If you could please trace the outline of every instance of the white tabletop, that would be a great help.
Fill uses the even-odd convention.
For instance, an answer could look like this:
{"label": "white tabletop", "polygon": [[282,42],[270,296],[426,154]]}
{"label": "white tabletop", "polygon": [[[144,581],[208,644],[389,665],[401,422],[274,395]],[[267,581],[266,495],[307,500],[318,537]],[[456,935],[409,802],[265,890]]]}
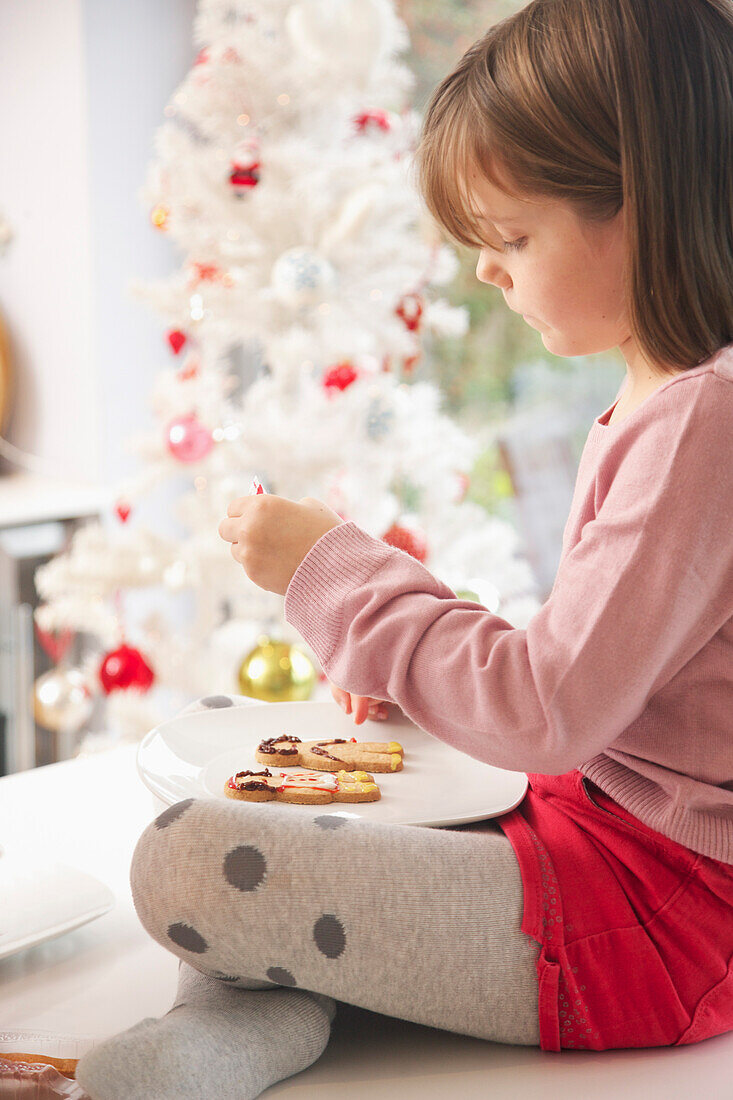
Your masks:
{"label": "white tabletop", "polygon": [[[0,1034],[14,1029],[80,1036],[84,1048],[147,1017],[164,1015],[175,997],[178,961],[149,937],[137,920],[129,891],[128,870],[137,838],[154,815],[153,797],[136,774],[134,744],[101,753],[0,778],[0,844],[8,852],[46,861],[55,858],[96,876],[113,890],[117,905],[103,916],[60,937],[0,960]],[[292,1100],[380,1099],[398,1087],[403,1100],[442,1100],[454,1093],[464,1100],[550,1098],[609,1100],[686,1100],[703,1089],[706,1100],[730,1100],[733,1075],[733,1033],[692,1046],[631,1051],[549,1053],[527,1048],[499,1045],[399,1021],[340,1004],[331,1040],[322,1058],[304,1073],[270,1088],[267,1097],[291,1095]]]}
{"label": "white tabletop", "polygon": [[127,873],[136,841],[154,814],[153,797],[140,781],[135,770],[136,745],[128,745],[102,753],[30,770],[0,779],[0,844],[10,856],[26,853],[29,860],[57,859],[95,876],[113,891],[117,903],[107,914],[58,938],[0,960],[0,1028],[36,1028],[101,1038],[135,1024],[143,1015],[161,1015],[170,1007],[177,982],[177,959],[165,951],[144,932],[134,912]]}

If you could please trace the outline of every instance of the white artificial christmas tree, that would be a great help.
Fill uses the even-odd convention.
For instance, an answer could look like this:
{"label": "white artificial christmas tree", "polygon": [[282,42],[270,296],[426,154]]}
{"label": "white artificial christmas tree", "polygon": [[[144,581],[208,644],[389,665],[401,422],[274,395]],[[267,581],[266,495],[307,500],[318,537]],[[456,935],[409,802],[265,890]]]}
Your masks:
{"label": "white artificial christmas tree", "polygon": [[[99,648],[83,664],[92,689],[99,692],[99,657],[126,642],[155,674],[151,690],[108,690],[108,726],[137,737],[167,713],[158,689],[168,689],[185,699],[236,690],[236,667],[263,630],[316,656],[283,618],[283,597],[257,588],[236,563],[216,530],[231,500],[248,492],[256,475],[267,491],[293,499],[315,496],[371,534],[408,549],[456,592],[468,590],[515,626],[525,626],[539,606],[536,585],[513,526],[463,498],[479,446],[441,411],[442,395],[432,383],[415,379],[415,370],[433,334],[461,336],[468,315],[433,292],[453,279],[458,261],[438,235],[415,188],[412,163],[420,119],[407,105],[413,75],[399,58],[409,41],[391,0],[200,0],[193,33],[201,53],[166,108],[143,198],[154,226],[174,240],[185,256],[181,268],[168,280],[135,284],[134,291],[163,316],[170,346],[169,361],[155,376],[151,398],[157,427],[133,442],[142,461],[140,475],[120,488],[117,517],[79,530],[68,550],[36,573],[43,604],[35,616],[43,630],[70,628],[96,637]],[[157,609],[133,628],[121,620],[121,592],[150,585],[194,594],[195,614],[186,630],[174,629]],[[136,503],[157,486],[178,483],[183,473],[188,486],[175,505],[184,536],[157,534],[136,522]]]}

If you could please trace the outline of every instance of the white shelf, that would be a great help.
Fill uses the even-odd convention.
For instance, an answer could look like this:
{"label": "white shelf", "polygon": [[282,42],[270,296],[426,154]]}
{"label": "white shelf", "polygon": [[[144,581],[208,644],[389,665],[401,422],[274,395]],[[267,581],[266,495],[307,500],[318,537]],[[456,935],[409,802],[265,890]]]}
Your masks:
{"label": "white shelf", "polygon": [[0,528],[18,526],[54,520],[64,520],[93,515],[103,511],[113,503],[113,486],[71,482],[30,473],[12,473],[0,476]]}

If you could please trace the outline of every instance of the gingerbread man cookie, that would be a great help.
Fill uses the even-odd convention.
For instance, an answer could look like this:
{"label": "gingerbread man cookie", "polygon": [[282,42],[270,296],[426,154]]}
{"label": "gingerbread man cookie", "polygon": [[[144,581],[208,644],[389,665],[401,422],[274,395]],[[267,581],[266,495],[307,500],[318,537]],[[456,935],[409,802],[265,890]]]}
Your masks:
{"label": "gingerbread man cookie", "polygon": [[294,735],[283,735],[277,738],[266,739],[260,742],[255,754],[258,762],[276,766],[299,765],[319,771],[336,772],[342,769],[355,768],[378,773],[387,773],[401,770],[403,766],[403,748],[398,742],[357,742],[355,738],[302,741]]}
{"label": "gingerbread man cookie", "polygon": [[364,771],[344,772],[326,775],[318,772],[306,771],[288,773],[271,771],[266,768],[260,772],[242,771],[229,778],[225,785],[225,796],[235,799],[260,802],[274,800],[296,804],[317,805],[334,802],[367,802],[379,800],[381,793],[372,776]]}

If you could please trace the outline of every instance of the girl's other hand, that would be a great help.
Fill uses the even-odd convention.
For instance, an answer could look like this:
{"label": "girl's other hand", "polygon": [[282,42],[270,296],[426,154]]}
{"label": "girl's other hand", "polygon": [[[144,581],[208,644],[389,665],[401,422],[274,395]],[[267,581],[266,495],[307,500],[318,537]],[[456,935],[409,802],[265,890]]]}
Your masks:
{"label": "girl's other hand", "polygon": [[361,724],[368,718],[378,721],[388,718],[388,704],[383,701],[369,697],[354,695],[329,682],[330,689],[334,699],[348,716],[353,713],[355,724]]}

